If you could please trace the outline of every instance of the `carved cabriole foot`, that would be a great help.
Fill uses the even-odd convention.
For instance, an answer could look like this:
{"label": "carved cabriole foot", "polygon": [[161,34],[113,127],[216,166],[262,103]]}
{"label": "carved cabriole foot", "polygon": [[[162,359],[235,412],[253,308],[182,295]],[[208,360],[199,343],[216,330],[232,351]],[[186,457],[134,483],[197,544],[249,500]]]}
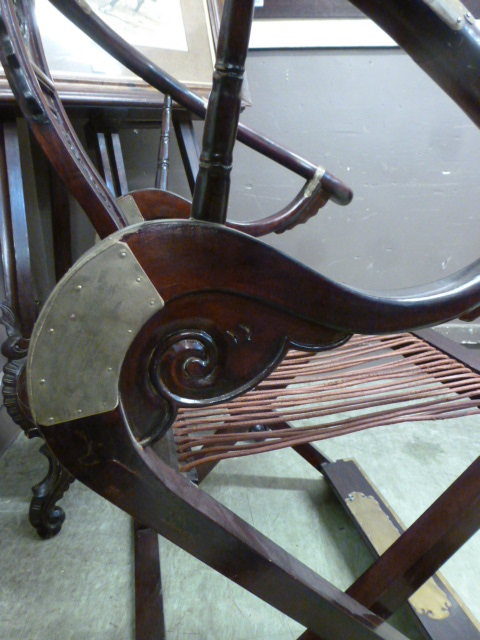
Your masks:
{"label": "carved cabriole foot", "polygon": [[[44,479],[32,488],[33,495],[29,510],[29,520],[41,538],[46,539],[53,537],[60,531],[65,518],[65,512],[55,504],[64,494],[74,479],[59,463],[44,443],[39,451],[47,458],[49,465],[48,471]],[[9,414],[16,424],[20,426],[28,438],[42,438],[41,433],[33,422],[29,414],[25,390],[25,372],[26,358],[19,360],[8,361],[4,367],[3,390],[4,404]]]}
{"label": "carved cabriole foot", "polygon": [[40,452],[47,458],[49,465],[47,474],[43,480],[32,488],[34,496],[30,502],[29,517],[30,522],[41,538],[46,539],[52,538],[59,533],[65,519],[65,514],[62,508],[55,503],[60,500],[75,478],[64,469],[53,455],[45,444],[40,448]]}
{"label": "carved cabriole foot", "polygon": [[[8,337],[2,346],[2,354],[8,359],[3,369],[2,392],[4,405],[11,418],[24,432],[28,438],[42,437],[41,433],[35,424],[29,410],[25,380],[26,357],[28,348],[28,341],[21,336],[14,314],[5,303],[1,303],[0,308],[2,312],[1,322],[6,328]],[[44,444],[39,451],[48,458],[49,466],[47,474],[43,480],[32,488],[33,497],[30,504],[29,515],[30,522],[37,531],[40,537],[46,539],[53,537],[59,532],[65,519],[65,512],[55,504],[64,494],[74,479],[59,463]]]}

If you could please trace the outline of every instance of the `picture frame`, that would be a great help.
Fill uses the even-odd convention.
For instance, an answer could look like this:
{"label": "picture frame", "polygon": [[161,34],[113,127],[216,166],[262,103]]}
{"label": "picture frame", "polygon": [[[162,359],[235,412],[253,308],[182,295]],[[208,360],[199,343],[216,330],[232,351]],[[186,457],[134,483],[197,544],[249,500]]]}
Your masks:
{"label": "picture frame", "polygon": [[255,19],[341,19],[360,19],[364,18],[363,13],[346,0],[257,0],[255,14]]}
{"label": "picture frame", "polygon": [[[118,25],[125,25],[122,36],[163,69],[182,82],[190,89],[207,98],[210,91],[221,12],[221,0],[132,0],[88,0],[90,6],[100,17],[117,30]],[[66,106],[130,106],[155,107],[163,104],[163,95],[130,72],[107,54],[71,23],[46,0],[36,0],[37,19],[50,69],[61,98]],[[0,100],[3,104],[14,101],[4,73],[0,66]],[[155,27],[163,28],[167,46],[155,46]],[[164,21],[160,19],[162,7],[168,7],[168,15]],[[58,35],[63,34],[63,40]]]}
{"label": "picture frame", "polygon": [[[347,0],[256,0],[256,6],[255,19],[355,19],[365,19],[364,14],[351,3]],[[480,0],[463,0],[463,3],[474,16],[480,17]]]}
{"label": "picture frame", "polygon": [[[385,32],[347,0],[256,0],[255,17],[250,44],[250,49],[361,48],[394,48],[398,46]],[[475,16],[480,17],[480,0],[464,0],[465,7]]]}
{"label": "picture frame", "polygon": [[372,21],[366,18],[364,14],[346,0],[257,0],[255,16],[250,45],[252,49],[356,48],[377,47],[397,47],[396,43]]}

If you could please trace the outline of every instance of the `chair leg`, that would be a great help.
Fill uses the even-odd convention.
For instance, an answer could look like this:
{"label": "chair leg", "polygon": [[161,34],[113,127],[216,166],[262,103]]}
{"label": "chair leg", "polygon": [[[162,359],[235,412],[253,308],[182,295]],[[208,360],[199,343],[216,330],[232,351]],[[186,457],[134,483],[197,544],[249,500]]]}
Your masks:
{"label": "chair leg", "polygon": [[404,637],[358,603],[323,579],[186,479],[163,463],[151,449],[143,450],[134,440],[127,427],[121,421],[119,409],[102,415],[44,428],[48,442],[63,464],[79,479],[101,495],[228,578],[328,640],[383,638],[387,640],[398,640]]}
{"label": "chair leg", "polygon": [[[152,529],[134,520],[134,550],[135,572],[135,604],[136,640],[166,640],[166,634],[161,576],[161,561],[158,544],[158,534]],[[153,444],[152,449],[171,469],[178,470],[178,467],[172,430],[170,429],[161,440]]]}
{"label": "chair leg", "polygon": [[136,631],[135,636],[136,640],[166,640],[166,634],[163,605],[160,564],[160,558],[158,544],[158,534],[151,529],[139,524],[135,521],[134,526],[135,554],[135,615]]}

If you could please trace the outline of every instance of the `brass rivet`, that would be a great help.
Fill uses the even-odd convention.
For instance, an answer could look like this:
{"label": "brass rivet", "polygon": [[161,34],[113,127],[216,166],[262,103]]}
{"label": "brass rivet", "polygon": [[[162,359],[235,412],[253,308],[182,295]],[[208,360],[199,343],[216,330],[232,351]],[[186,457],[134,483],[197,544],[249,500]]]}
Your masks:
{"label": "brass rivet", "polygon": [[77,409],[77,413],[80,414],[82,413],[82,410],[81,409]]}
{"label": "brass rivet", "polygon": [[77,285],[76,288],[77,291],[81,291],[82,289],[82,285]]}
{"label": "brass rivet", "polygon": [[107,370],[109,372],[113,371],[113,368],[112,367],[108,367]]}
{"label": "brass rivet", "polygon": [[39,381],[40,385],[44,385],[46,381],[45,379],[42,379]]}
{"label": "brass rivet", "polygon": [[54,328],[51,328],[47,331],[50,333],[54,333],[55,329],[54,331]]}

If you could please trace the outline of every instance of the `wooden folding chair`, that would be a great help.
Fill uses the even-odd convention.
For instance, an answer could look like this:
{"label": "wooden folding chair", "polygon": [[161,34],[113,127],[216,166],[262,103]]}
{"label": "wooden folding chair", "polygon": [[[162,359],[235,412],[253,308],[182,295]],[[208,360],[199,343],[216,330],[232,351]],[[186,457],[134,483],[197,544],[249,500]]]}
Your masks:
{"label": "wooden folding chair", "polygon": [[[477,263],[429,288],[387,296],[356,291],[324,278],[226,223],[231,155],[237,130],[241,84],[254,3],[227,0],[223,14],[214,79],[190,218],[173,214],[176,206],[161,219],[152,213],[152,198],[133,197],[140,220],[134,223],[100,180],[75,138],[59,102],[35,32],[32,15],[21,2],[15,4],[28,29],[20,30],[11,0],[0,0],[2,60],[13,91],[35,135],[103,239],[72,267],[52,292],[34,327],[26,367],[27,400],[19,379],[18,394],[56,457],[67,471],[135,518],[306,627],[304,638],[403,638],[384,620],[433,576],[438,567],[476,531],[480,523],[480,461],[479,457],[437,501],[384,552],[344,594],[204,492],[155,453],[155,442],[165,443],[174,431],[179,460],[184,470],[207,468],[222,458],[286,446],[293,447],[323,471],[342,496],[348,475],[356,482],[352,503],[364,505],[370,491],[354,469],[332,465],[310,443],[346,431],[400,420],[402,416],[453,415],[477,412],[478,377],[464,367],[453,367],[422,341],[398,333],[468,314],[473,318],[480,303],[480,283]],[[408,22],[404,3],[394,1],[386,7],[373,0],[356,2],[393,34],[474,117],[478,118],[477,79],[461,70],[477,58],[478,29],[466,15],[433,9],[421,0],[408,2]],[[287,225],[278,215],[266,230],[280,230],[310,217],[309,198],[316,192],[322,205],[330,198],[348,203],[350,191],[331,175],[300,160],[243,128],[237,133],[288,166],[300,167],[310,181]],[[83,1],[52,2],[155,85],[161,77],[101,24]],[[381,379],[382,403],[400,403],[401,413],[386,409],[368,418],[324,421],[327,414],[349,405],[356,410],[371,409],[365,388],[378,398]],[[203,106],[184,93],[186,105],[202,115]],[[314,416],[322,421],[292,428],[290,423]],[[408,398],[398,388],[401,377],[411,380]],[[372,369],[360,378],[356,367],[368,361]],[[461,637],[479,637],[473,624]],[[167,78],[172,98],[180,87]],[[337,361],[324,353],[336,347]],[[385,512],[379,495],[371,498]],[[439,62],[423,54],[436,52]]]}

